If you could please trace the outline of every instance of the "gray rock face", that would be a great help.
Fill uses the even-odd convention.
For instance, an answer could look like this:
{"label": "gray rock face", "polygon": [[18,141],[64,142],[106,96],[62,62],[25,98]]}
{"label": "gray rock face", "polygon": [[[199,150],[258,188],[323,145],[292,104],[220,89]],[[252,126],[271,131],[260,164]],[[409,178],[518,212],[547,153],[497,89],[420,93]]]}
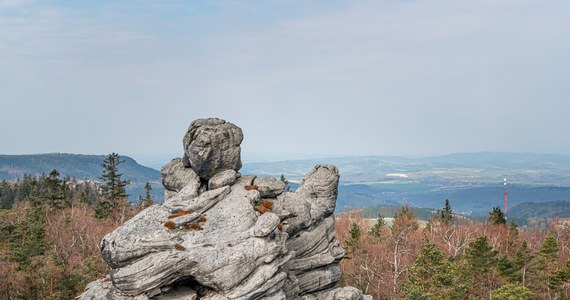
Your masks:
{"label": "gray rock face", "polygon": [[190,168],[186,168],[183,164],[181,158],[176,158],[161,168],[161,175],[162,183],[166,190],[177,192],[181,191],[185,186],[191,186],[190,190],[197,195],[199,189],[201,184],[199,176]]}
{"label": "gray rock face", "polygon": [[238,171],[241,167],[241,150],[240,145],[243,139],[243,134],[241,129],[235,125],[220,119],[211,118],[209,119],[200,119],[192,122],[183,140],[185,155],[183,161],[187,167],[191,167],[201,178],[209,179],[218,172],[226,170],[234,170]]}
{"label": "gray rock face", "polygon": [[[285,192],[285,183],[268,177],[239,176],[234,167],[228,168],[226,163],[202,162],[200,166],[225,166],[221,168],[209,168],[207,184],[204,175],[194,176],[197,172],[188,154],[192,169],[184,166],[183,159],[174,159],[162,169],[163,183],[170,193],[164,204],[149,207],[102,239],[100,247],[103,257],[111,268],[110,280],[91,282],[79,299],[118,299],[122,300],[175,299],[243,300],[248,299],[309,299],[321,300],[352,299],[357,300],[370,299],[355,288],[332,289],[341,277],[339,263],[345,253],[335,236],[333,211],[335,207],[339,175],[337,168],[329,165],[317,165],[307,175],[296,192]],[[211,141],[199,143],[213,148],[207,151],[216,152],[223,156],[227,145],[210,136],[232,131],[235,125],[218,119],[194,121],[184,141],[193,154],[192,142],[197,139]],[[241,129],[232,142],[231,134],[222,136],[238,147],[242,138]],[[205,154],[202,159],[215,159]],[[218,127],[230,124],[225,130]]]}
{"label": "gray rock face", "polygon": [[276,180],[274,177],[259,177],[255,179],[253,184],[257,186],[259,191],[262,198],[267,198],[265,197],[273,198],[278,196],[284,192],[286,187],[286,182]]}
{"label": "gray rock face", "polygon": [[234,170],[226,170],[216,174],[209,180],[208,185],[208,189],[214,189],[228,185],[230,185],[234,184],[237,179],[238,177],[239,179],[239,173]]}

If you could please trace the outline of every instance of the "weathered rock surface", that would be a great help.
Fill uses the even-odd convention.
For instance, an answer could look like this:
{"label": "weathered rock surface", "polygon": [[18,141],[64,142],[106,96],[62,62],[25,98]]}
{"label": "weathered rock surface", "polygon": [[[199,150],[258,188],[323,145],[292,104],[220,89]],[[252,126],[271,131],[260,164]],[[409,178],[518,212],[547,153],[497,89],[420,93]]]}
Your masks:
{"label": "weathered rock surface", "polygon": [[345,253],[335,236],[333,211],[335,207],[339,177],[337,168],[330,165],[317,165],[304,178],[296,192],[287,192],[285,183],[270,177],[240,176],[237,170],[241,166],[239,144],[243,138],[239,127],[218,119],[207,119],[194,121],[184,139],[185,159],[174,159],[161,170],[163,182],[169,193],[163,204],[149,207],[101,240],[101,254],[111,268],[110,279],[91,282],[79,299],[129,299],[133,300],[160,299],[206,299],[210,300],[237,299],[304,299],[308,300],[369,299],[356,288],[332,289],[341,277],[339,263]]}
{"label": "weathered rock surface", "polygon": [[227,185],[231,185],[235,183],[240,174],[234,170],[229,169],[231,170],[226,170],[218,173],[213,176],[208,182],[208,189],[216,189]]}
{"label": "weathered rock surface", "polygon": [[201,178],[209,179],[218,172],[232,169],[237,171],[242,167],[241,158],[241,150],[240,145],[243,139],[243,134],[241,129],[235,125],[220,119],[211,118],[209,119],[200,119],[192,122],[183,140],[184,149],[185,153],[183,161],[187,167],[191,167]]}
{"label": "weathered rock surface", "polygon": [[286,182],[276,180],[274,177],[258,177],[254,180],[253,184],[257,186],[260,193],[261,197],[265,198],[266,197],[272,198],[278,196],[284,192],[286,187]]}
{"label": "weathered rock surface", "polygon": [[191,168],[186,168],[183,164],[181,158],[176,158],[161,168],[161,175],[162,183],[166,190],[176,192],[180,192],[183,188],[187,187],[187,193],[191,194],[195,196],[198,195],[198,191],[200,188],[201,183],[200,178]]}

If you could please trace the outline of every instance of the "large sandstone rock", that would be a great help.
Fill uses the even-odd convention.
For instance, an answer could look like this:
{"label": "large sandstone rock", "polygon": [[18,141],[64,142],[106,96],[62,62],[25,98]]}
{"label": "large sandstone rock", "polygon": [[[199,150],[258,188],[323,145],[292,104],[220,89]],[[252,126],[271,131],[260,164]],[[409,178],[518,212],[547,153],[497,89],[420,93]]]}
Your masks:
{"label": "large sandstone rock", "polygon": [[185,166],[190,167],[202,178],[209,179],[218,172],[231,169],[238,171],[241,167],[241,150],[240,145],[243,139],[243,134],[241,129],[235,125],[220,119],[211,118],[209,119],[200,119],[192,122],[183,140],[184,150],[184,162]]}
{"label": "large sandstone rock", "polygon": [[268,177],[241,176],[236,172],[237,164],[214,162],[206,160],[224,159],[228,144],[238,148],[242,138],[241,130],[231,133],[235,125],[216,119],[194,121],[185,139],[185,149],[194,156],[196,149],[192,143],[197,140],[217,155],[202,155],[200,164],[193,164],[188,154],[191,168],[184,165],[184,159],[174,159],[162,169],[163,183],[170,194],[163,204],[149,207],[102,239],[100,247],[103,258],[111,268],[110,278],[90,283],[79,299],[117,299],[124,300],[171,299],[206,299],[210,300],[249,299],[290,299],[323,300],[348,299],[359,300],[370,299],[355,288],[332,289],[341,278],[339,263],[345,253],[335,236],[334,215],[339,177],[337,168],[330,165],[317,165],[307,175],[296,192],[286,192],[285,183]]}

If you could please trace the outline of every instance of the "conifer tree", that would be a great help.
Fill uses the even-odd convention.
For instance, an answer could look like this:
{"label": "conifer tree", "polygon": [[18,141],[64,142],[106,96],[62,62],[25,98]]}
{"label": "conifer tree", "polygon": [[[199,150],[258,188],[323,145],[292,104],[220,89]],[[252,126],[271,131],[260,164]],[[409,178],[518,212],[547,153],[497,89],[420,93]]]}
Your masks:
{"label": "conifer tree", "polygon": [[472,292],[478,296],[488,298],[492,287],[492,284],[490,276],[497,262],[497,251],[493,249],[491,245],[489,245],[485,236],[483,236],[470,243],[466,249],[464,257],[467,263],[469,274],[470,272],[472,278],[473,290]]}
{"label": "conifer tree", "polygon": [[65,205],[65,197],[66,199],[65,190],[65,183],[59,178],[60,174],[57,170],[53,169],[48,176],[44,178],[40,184],[42,184],[45,191],[42,195],[43,200],[50,206],[56,208],[63,208]]}
{"label": "conifer tree", "polygon": [[448,199],[445,200],[445,205],[443,209],[440,214],[440,218],[442,223],[448,225],[452,224],[453,222],[453,213]]}
{"label": "conifer tree", "polygon": [[113,152],[106,157],[102,164],[103,170],[102,176],[100,178],[104,183],[101,185],[102,197],[95,207],[95,216],[98,218],[107,218],[116,207],[118,207],[122,200],[126,199],[128,196],[125,191],[125,187],[129,184],[129,180],[121,180],[122,173],[119,174],[118,165],[125,162],[121,160],[118,154]]}
{"label": "conifer tree", "polygon": [[378,241],[380,241],[384,239],[383,233],[382,231],[384,227],[386,224],[385,219],[383,215],[379,213],[377,217],[376,222],[371,228],[368,232],[368,235],[372,236],[374,238]]}
{"label": "conifer tree", "polygon": [[143,209],[153,205],[154,204],[154,200],[152,196],[151,195],[152,188],[149,182],[147,182],[144,187],[145,191],[145,196],[144,198],[140,196],[139,195],[139,200],[138,205]]}
{"label": "conifer tree", "polygon": [[468,281],[450,261],[446,255],[433,244],[427,243],[422,246],[418,257],[410,269],[409,274],[409,284],[405,286],[406,293],[404,299],[463,299],[467,292],[468,288]]}
{"label": "conifer tree", "polygon": [[517,267],[519,274],[519,281],[522,285],[526,287],[527,285],[528,278],[536,277],[537,270],[536,269],[535,256],[528,247],[527,241],[523,241],[514,259],[514,262]]}
{"label": "conifer tree", "polygon": [[350,231],[350,235],[349,239],[345,241],[346,244],[349,249],[349,250],[355,247],[358,242],[360,238],[361,234],[360,226],[356,223],[352,223]]}
{"label": "conifer tree", "polygon": [[506,224],[507,223],[506,220],[504,213],[500,208],[499,206],[495,206],[489,214],[489,215],[488,219],[491,224],[498,225]]}

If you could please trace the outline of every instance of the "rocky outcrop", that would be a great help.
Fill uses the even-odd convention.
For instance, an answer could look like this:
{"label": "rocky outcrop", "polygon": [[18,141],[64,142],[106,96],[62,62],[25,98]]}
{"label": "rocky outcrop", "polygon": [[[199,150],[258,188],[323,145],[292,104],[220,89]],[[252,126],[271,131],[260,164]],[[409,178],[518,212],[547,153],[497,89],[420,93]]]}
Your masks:
{"label": "rocky outcrop", "polygon": [[173,160],[162,168],[162,178],[167,194],[164,204],[149,207],[101,240],[101,253],[111,269],[110,278],[90,283],[79,299],[311,299],[319,300],[348,299],[372,299],[354,288],[332,289],[341,277],[339,263],[345,253],[335,236],[333,213],[336,201],[339,173],[336,167],[329,165],[317,165],[307,175],[296,192],[287,192],[285,183],[269,177],[241,176],[237,171],[241,166],[239,155],[243,135],[237,126],[218,119],[194,120],[184,139],[185,158]]}

